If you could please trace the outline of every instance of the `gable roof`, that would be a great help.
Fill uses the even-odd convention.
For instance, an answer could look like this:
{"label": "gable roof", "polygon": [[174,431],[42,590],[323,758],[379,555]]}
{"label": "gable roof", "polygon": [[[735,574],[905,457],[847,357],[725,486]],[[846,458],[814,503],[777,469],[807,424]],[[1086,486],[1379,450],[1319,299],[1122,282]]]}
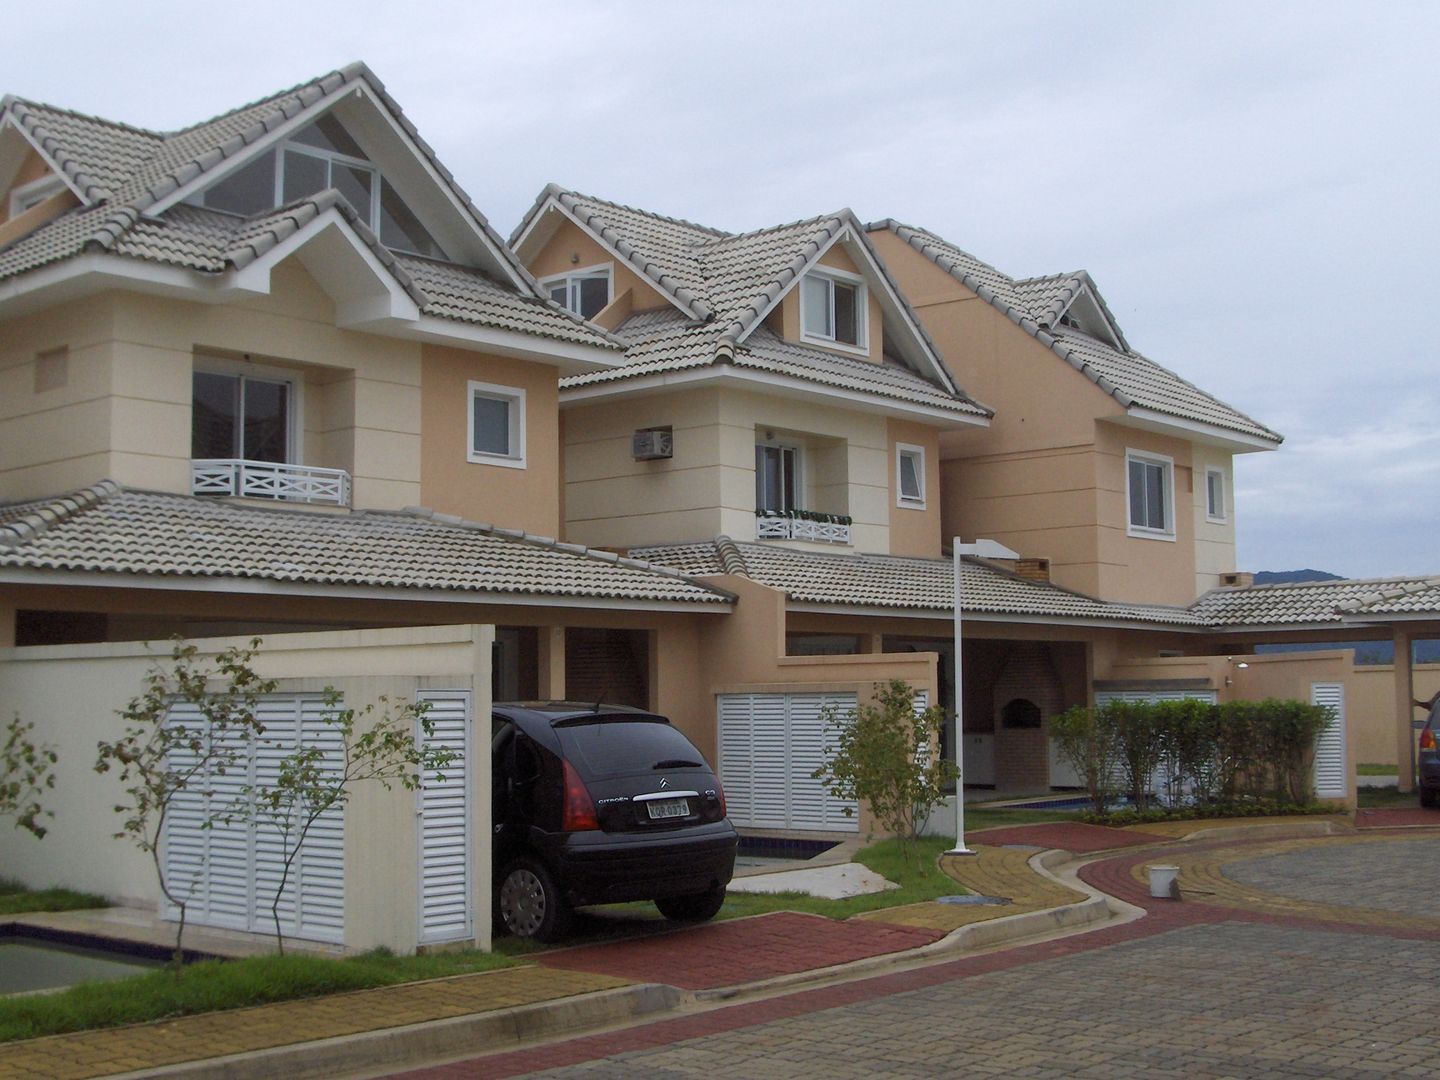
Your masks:
{"label": "gable roof", "polygon": [[[559,215],[566,216],[651,285],[699,332],[689,337],[683,354],[667,354],[673,371],[734,362],[739,354],[769,350],[762,320],[834,243],[844,243],[874,283],[874,293],[887,315],[887,326],[906,363],[882,365],[905,368],[953,400],[949,413],[987,419],[992,412],[965,394],[849,209],[745,233],[731,233],[548,185],[510,237],[522,257],[537,250],[553,233]],[[594,380],[579,376],[562,384],[566,389],[658,372],[664,344],[647,336],[658,327],[665,342],[675,335],[672,321],[647,318],[653,312],[643,312],[616,329],[616,336],[632,342],[627,363],[609,379]],[[834,353],[787,342],[793,348],[794,378],[806,380],[809,359],[821,373],[833,369]],[[828,383],[821,375],[813,382]]]}
{"label": "gable roof", "polygon": [[[855,610],[859,613],[906,613],[929,618],[951,618],[954,604],[954,561],[882,555],[845,555],[809,552],[720,536],[713,541],[634,548],[631,554],[690,575],[740,574],[784,592],[791,604]],[[1023,577],[980,560],[966,557],[962,559],[962,607],[967,617],[1084,625],[1114,625],[1203,629],[1203,622],[1185,608],[1157,605],[1111,603]]]}
{"label": "gable roof", "polygon": [[[1167,417],[1235,441],[1234,449],[1269,449],[1281,443],[1282,436],[1152,360],[1130,349],[1091,277],[1084,272],[1016,280],[933,233],[888,219],[866,225],[868,232],[888,230],[991,305],[1110,395],[1134,417],[1164,422]],[[1116,338],[1119,348],[1060,321],[1081,294],[1091,297]]]}
{"label": "gable roof", "polygon": [[431,304],[425,294],[338,194],[329,190],[247,219],[182,204],[180,200],[201,184],[268,146],[280,131],[310,119],[344,96],[360,93],[391,122],[470,228],[483,255],[482,266],[457,273],[448,287],[465,291],[463,322],[511,330],[516,307],[527,307],[523,332],[609,352],[619,351],[618,342],[546,298],[369,69],[357,63],[171,134],[154,132],[9,96],[0,101],[0,127],[13,126],[43,156],[83,202],[0,251],[0,281],[9,280],[88,254],[113,255],[145,264],[215,276],[239,271],[256,259],[256,240],[267,251],[297,237],[308,223],[330,211],[344,217],[358,243],[395,277],[395,288],[410,293],[421,313],[454,320],[455,303]]}
{"label": "gable roof", "polygon": [[417,509],[333,514],[286,508],[263,508],[216,499],[126,489],[109,480],[63,497],[0,506],[0,580],[21,580],[29,572],[45,572],[52,584],[85,574],[87,584],[253,591],[258,585],[305,593],[364,592],[386,600],[435,599],[470,602],[616,604],[629,608],[674,606],[723,611],[731,595],[669,569],[575,545]]}

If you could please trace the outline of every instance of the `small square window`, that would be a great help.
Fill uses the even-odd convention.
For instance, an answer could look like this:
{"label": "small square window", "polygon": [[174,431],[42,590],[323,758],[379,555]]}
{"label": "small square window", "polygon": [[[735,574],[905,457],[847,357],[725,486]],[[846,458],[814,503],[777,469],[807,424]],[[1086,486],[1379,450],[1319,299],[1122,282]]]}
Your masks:
{"label": "small square window", "polygon": [[1130,535],[1174,540],[1173,485],[1173,461],[1167,457],[1132,452],[1127,452],[1127,467],[1128,531]]}
{"label": "small square window", "polygon": [[897,475],[896,480],[897,506],[915,509],[924,509],[926,504],[925,491],[925,462],[923,447],[904,444],[896,444],[896,457]]}
{"label": "small square window", "polygon": [[826,271],[813,270],[803,278],[801,285],[801,324],[803,337],[868,352],[864,319],[866,293],[863,282],[859,278],[842,277]]}
{"label": "small square window", "polygon": [[1213,522],[1223,522],[1227,520],[1225,497],[1225,480],[1223,470],[1211,467],[1206,469],[1206,495],[1207,519]]}
{"label": "small square window", "polygon": [[469,400],[467,458],[470,462],[521,468],[525,468],[525,390],[472,381],[468,383]]}

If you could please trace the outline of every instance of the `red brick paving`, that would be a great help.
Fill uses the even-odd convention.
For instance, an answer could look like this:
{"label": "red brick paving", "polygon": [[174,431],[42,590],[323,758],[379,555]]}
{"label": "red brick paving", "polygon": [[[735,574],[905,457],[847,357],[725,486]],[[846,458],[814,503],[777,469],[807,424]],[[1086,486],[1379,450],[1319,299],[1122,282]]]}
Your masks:
{"label": "red brick paving", "polygon": [[1084,854],[1165,841],[1165,837],[1149,835],[1120,829],[1077,822],[1057,822],[989,829],[969,834],[974,842],[986,845],[1021,845],[1049,849],[1056,848],[1079,854]]}
{"label": "red brick paving", "polygon": [[692,990],[725,987],[921,947],[944,936],[941,931],[863,920],[837,921],[819,916],[781,912],[661,934],[644,939],[579,947],[543,954],[537,961],[548,967],[610,975],[639,981],[660,982]]}
{"label": "red brick paving", "polygon": [[1355,823],[1357,828],[1379,828],[1403,826],[1440,826],[1440,809],[1425,809],[1417,807],[1411,808],[1383,808],[1361,809],[1357,811]]}

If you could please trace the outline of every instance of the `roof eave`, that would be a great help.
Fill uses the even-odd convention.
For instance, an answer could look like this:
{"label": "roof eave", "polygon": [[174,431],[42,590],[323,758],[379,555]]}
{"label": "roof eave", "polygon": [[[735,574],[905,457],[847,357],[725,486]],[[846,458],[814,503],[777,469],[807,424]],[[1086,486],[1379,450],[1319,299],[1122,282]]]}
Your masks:
{"label": "roof eave", "polygon": [[1124,416],[1102,418],[1111,423],[1170,435],[1178,434],[1190,441],[1204,443],[1236,454],[1275,450],[1279,448],[1283,438],[1275,434],[1269,437],[1238,431],[1218,425],[1176,416],[1134,403],[1127,407]]}

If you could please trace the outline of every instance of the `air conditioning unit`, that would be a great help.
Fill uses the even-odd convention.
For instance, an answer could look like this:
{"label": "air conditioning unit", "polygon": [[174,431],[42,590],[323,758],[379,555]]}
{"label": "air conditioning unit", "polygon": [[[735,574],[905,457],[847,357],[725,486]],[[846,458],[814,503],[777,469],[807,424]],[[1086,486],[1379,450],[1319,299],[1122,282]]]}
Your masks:
{"label": "air conditioning unit", "polygon": [[669,426],[636,430],[632,438],[632,455],[635,460],[640,461],[669,459],[673,457],[673,429]]}

